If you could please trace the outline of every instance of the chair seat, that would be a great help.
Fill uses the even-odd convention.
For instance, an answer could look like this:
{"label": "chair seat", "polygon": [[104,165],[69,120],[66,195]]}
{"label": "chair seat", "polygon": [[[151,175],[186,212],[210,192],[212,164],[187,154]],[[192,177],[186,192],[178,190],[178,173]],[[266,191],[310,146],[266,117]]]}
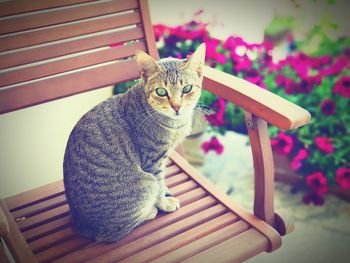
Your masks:
{"label": "chair seat", "polygon": [[13,238],[23,243],[19,246],[13,245],[13,249],[20,247],[28,247],[39,262],[131,262],[184,262],[211,262],[242,261],[264,251],[270,251],[279,247],[281,238],[278,233],[269,225],[237,206],[223,194],[216,192],[211,183],[201,176],[177,153],[173,153],[167,163],[166,174],[166,182],[173,195],[179,198],[181,203],[181,208],[173,213],[159,213],[156,219],[150,221],[138,227],[127,236],[118,242],[109,244],[100,243],[96,244],[91,240],[78,235],[72,227],[69,208],[66,199],[62,180],[4,199],[13,223],[20,230],[9,230],[15,233],[20,231],[24,238]]}

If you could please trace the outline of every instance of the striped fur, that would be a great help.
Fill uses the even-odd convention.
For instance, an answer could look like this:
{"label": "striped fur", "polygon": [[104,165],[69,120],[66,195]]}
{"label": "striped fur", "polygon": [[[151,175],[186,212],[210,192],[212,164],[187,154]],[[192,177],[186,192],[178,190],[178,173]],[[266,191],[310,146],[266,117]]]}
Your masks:
{"label": "striped fur", "polygon": [[[124,94],[112,97],[98,105],[83,116],[76,125],[71,133],[68,141],[64,158],[64,182],[68,202],[71,209],[74,226],[83,235],[98,241],[114,242],[122,238],[137,226],[147,220],[154,218],[158,208],[166,211],[164,204],[170,197],[165,197],[166,191],[163,172],[165,168],[165,161],[168,153],[190,133],[194,108],[200,95],[201,75],[187,60],[165,59],[158,62],[158,70],[152,72],[145,78]],[[187,102],[183,97],[183,111],[178,116],[171,112],[171,106],[169,102],[157,100],[154,96],[154,87],[164,86],[166,82],[167,89],[173,98],[181,93],[183,85],[190,83],[197,86],[195,97],[188,94]]]}

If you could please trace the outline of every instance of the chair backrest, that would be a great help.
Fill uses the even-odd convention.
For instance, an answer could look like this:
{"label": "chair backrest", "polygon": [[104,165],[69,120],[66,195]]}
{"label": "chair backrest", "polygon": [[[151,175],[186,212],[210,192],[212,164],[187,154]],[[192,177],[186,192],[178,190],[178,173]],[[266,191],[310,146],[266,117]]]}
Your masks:
{"label": "chair backrest", "polygon": [[0,3],[0,113],[4,113],[103,87],[120,82],[136,79],[140,76],[133,56],[136,50],[143,50],[151,54],[154,58],[159,59],[151,25],[147,0],[111,0],[107,1],[81,0],[13,0]]}

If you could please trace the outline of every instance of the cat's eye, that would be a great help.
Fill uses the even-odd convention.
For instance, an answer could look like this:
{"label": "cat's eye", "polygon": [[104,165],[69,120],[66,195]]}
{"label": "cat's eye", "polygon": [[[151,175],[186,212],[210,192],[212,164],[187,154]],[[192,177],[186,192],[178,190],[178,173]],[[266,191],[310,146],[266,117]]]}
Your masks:
{"label": "cat's eye", "polygon": [[167,95],[167,91],[163,88],[157,88],[156,91],[157,95],[161,97],[163,97]]}
{"label": "cat's eye", "polygon": [[185,93],[189,93],[192,89],[192,85],[187,85],[183,88],[182,93],[184,94]]}

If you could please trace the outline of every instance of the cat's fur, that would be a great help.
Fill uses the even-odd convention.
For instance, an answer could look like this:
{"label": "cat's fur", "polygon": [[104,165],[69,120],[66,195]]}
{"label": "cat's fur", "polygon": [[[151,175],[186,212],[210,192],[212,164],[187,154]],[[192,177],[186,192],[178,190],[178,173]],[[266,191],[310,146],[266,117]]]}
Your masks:
{"label": "cat's fur", "polygon": [[[201,45],[191,58],[185,60],[173,59],[164,59],[157,62],[143,52],[136,52],[136,59],[141,72],[142,80],[126,93],[122,95],[115,96],[103,102],[84,115],[76,125],[70,135],[66,149],[64,160],[64,182],[68,202],[71,209],[74,226],[82,234],[95,240],[112,242],[120,239],[140,224],[155,217],[159,209],[169,212],[179,209],[179,201],[175,198],[166,196],[167,189],[164,180],[165,161],[168,153],[190,133],[194,108],[200,95],[202,76],[202,66],[204,62],[205,46]],[[157,87],[165,87],[169,94],[169,98],[160,97],[154,92]],[[188,84],[192,84],[194,90],[189,94],[182,94],[182,87]],[[177,116],[174,105],[181,106]]]}

